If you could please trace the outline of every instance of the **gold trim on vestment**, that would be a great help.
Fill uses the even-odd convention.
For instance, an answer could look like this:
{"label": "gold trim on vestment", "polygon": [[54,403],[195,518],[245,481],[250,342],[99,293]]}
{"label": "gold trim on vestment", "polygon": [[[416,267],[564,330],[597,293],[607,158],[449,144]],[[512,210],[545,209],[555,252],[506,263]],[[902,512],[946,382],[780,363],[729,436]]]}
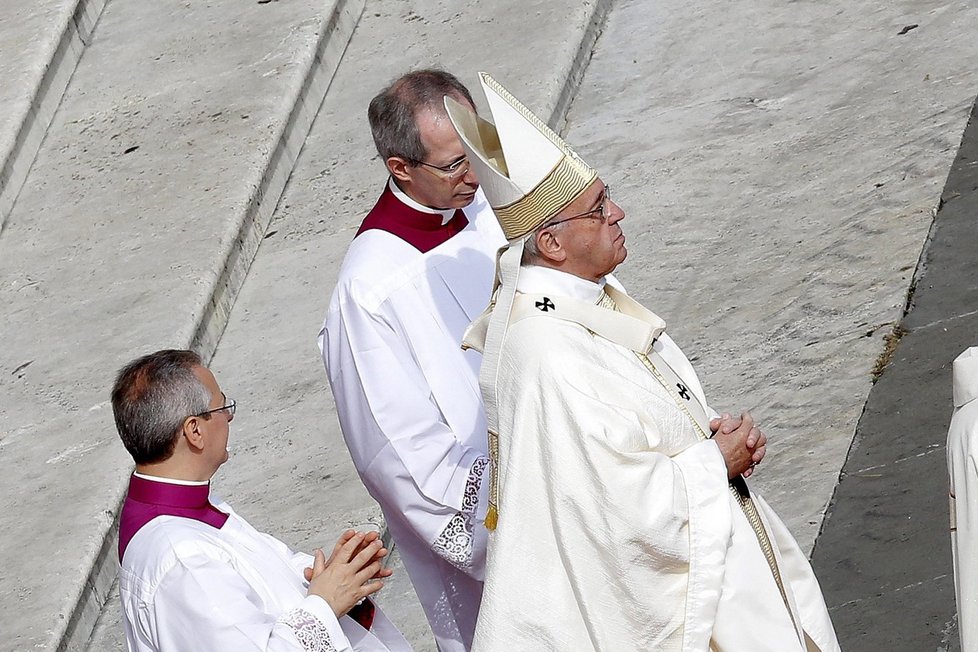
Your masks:
{"label": "gold trim on vestment", "polygon": [[488,444],[490,463],[490,479],[489,502],[486,516],[484,522],[486,528],[491,531],[495,530],[498,522],[498,491],[499,473],[498,469],[499,461],[499,439],[498,434],[490,430],[488,432]]}

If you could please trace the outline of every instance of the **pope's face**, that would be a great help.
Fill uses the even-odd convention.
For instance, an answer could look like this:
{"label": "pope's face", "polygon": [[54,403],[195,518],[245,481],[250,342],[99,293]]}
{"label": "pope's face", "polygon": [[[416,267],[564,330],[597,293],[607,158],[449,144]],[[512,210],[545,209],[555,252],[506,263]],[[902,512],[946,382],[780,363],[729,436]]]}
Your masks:
{"label": "pope's face", "polygon": [[[416,201],[431,208],[442,209],[462,208],[471,204],[479,184],[466,160],[459,168],[460,174],[453,174],[424,165],[411,165],[404,169],[410,180],[401,184],[403,190]],[[428,154],[424,162],[436,167],[447,167],[463,159],[466,155],[456,131],[446,113],[425,110],[417,115],[416,122],[422,142]],[[466,107],[472,109],[471,105],[462,100]]]}
{"label": "pope's face", "polygon": [[229,422],[233,420],[233,415],[227,410],[218,410],[227,404],[227,399],[210,370],[204,367],[194,367],[194,373],[204,385],[210,396],[208,410],[217,410],[200,419],[198,426],[203,433],[205,438],[203,453],[215,470],[228,459]]}
{"label": "pope's face", "polygon": [[[597,178],[586,191],[554,218],[555,222],[568,217],[576,217],[561,224],[555,236],[566,253],[566,260],[561,269],[592,281],[597,281],[614,270],[627,256],[624,236],[620,223],[625,217],[623,210],[613,201],[605,196],[605,184]],[[602,207],[607,204],[607,218],[602,214]]]}

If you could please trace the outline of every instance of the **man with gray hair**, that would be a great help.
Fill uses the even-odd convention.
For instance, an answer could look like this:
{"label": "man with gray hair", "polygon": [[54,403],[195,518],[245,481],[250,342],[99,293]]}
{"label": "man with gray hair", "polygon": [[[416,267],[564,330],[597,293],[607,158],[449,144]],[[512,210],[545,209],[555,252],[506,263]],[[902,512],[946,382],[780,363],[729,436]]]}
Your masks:
{"label": "man with gray hair", "polygon": [[376,147],[390,175],[380,199],[364,220],[346,254],[318,340],[330,382],[342,431],[355,465],[370,494],[378,501],[441,651],[463,651],[470,647],[481,597],[485,549],[483,475],[487,462],[485,419],[477,380],[480,355],[460,348],[464,327],[481,312],[489,298],[496,249],[505,242],[442,103],[446,94],[474,111],[471,93],[451,74],[438,70],[419,70],[400,77],[371,101],[368,115]]}
{"label": "man with gray hair", "polygon": [[498,284],[489,307],[466,334],[466,344],[485,352],[481,373],[493,469],[486,525],[490,530],[486,582],[473,650],[647,650],[685,652],[838,652],[839,647],[821,592],[807,559],[777,515],[745,481],[766,453],[766,438],[746,412],[738,419],[713,412],[690,362],[666,332],[664,321],[629,297],[611,275],[627,254],[622,226],[625,215],[596,171],[494,79],[481,75],[494,124],[448,97],[446,107],[509,242],[498,258]]}
{"label": "man with gray hair", "polygon": [[210,479],[228,458],[229,425],[237,404],[225,396],[213,375],[192,351],[164,350],[138,358],[120,371],[112,391],[112,405],[117,429],[136,466],[120,516],[119,545],[119,587],[127,646],[131,652],[206,650],[222,651],[263,650],[282,652],[411,650],[407,642],[367,596],[379,590],[390,571],[380,568],[385,552],[376,532],[362,533],[349,530],[339,538],[328,561],[320,549],[313,556],[292,552],[283,542],[255,530],[228,505],[210,493]]}

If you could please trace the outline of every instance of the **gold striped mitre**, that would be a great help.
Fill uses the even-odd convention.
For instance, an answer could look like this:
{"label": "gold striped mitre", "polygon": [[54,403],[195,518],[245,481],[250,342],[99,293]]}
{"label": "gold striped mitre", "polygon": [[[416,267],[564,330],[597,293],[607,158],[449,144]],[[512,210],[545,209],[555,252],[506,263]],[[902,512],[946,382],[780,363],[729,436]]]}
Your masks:
{"label": "gold striped mitre", "polygon": [[586,163],[550,128],[488,74],[480,72],[480,80],[489,105],[492,122],[479,117],[468,108],[450,97],[444,98],[446,110],[460,138],[476,175],[502,227],[505,237],[511,242],[524,237],[556,215],[585,191],[597,177],[596,172]]}

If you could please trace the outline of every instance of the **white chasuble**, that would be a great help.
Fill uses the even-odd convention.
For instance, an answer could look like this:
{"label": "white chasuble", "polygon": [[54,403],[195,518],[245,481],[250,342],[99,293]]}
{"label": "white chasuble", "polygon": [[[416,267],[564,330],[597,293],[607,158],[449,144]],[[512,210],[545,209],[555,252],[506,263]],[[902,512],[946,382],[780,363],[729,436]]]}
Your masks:
{"label": "white chasuble", "polygon": [[312,566],[313,558],[308,554],[294,553],[282,542],[253,528],[226,504],[216,500],[215,507],[229,516],[220,528],[198,520],[172,515],[158,515],[140,528],[126,545],[119,572],[119,587],[128,651],[133,652],[186,652],[199,649],[211,652],[357,652],[410,651],[410,646],[379,608],[375,609],[369,631],[347,616],[337,619],[329,605],[319,596],[307,596],[308,585],[303,578],[303,569]]}
{"label": "white chasuble", "polygon": [[[839,648],[821,593],[807,560],[774,512],[755,495],[756,507],[767,529],[786,595],[781,592],[753,528],[729,488],[725,463],[716,444],[698,432],[681,400],[700,404],[699,413],[713,416],[692,366],[668,335],[660,333],[653,346],[656,360],[679,380],[668,390],[633,351],[561,316],[562,306],[576,303],[593,312],[603,292],[602,286],[553,270],[530,266],[520,271],[517,304],[498,357],[498,525],[490,535],[484,595],[474,650],[653,650],[745,652],[835,651]],[[651,322],[660,320],[629,300]],[[534,297],[528,305],[519,297]]]}
{"label": "white chasuble", "polygon": [[947,456],[949,479],[952,554],[961,650],[978,650],[978,399],[978,347],[970,347],[953,362],[953,400],[954,410],[949,429],[947,443]]}
{"label": "white chasuble", "polygon": [[[464,329],[488,304],[497,249],[504,243],[499,225],[480,190],[464,212],[465,226],[445,240],[427,237],[441,226],[441,214],[430,225],[423,222],[434,217],[399,193],[392,183],[351,244],[339,274],[319,340],[342,431],[354,463],[368,491],[379,504],[441,650],[467,650],[471,644],[482,591],[486,539],[480,495],[485,488],[481,480],[487,461],[486,425],[478,381],[480,353],[460,350]],[[400,229],[409,220],[413,230]]]}

